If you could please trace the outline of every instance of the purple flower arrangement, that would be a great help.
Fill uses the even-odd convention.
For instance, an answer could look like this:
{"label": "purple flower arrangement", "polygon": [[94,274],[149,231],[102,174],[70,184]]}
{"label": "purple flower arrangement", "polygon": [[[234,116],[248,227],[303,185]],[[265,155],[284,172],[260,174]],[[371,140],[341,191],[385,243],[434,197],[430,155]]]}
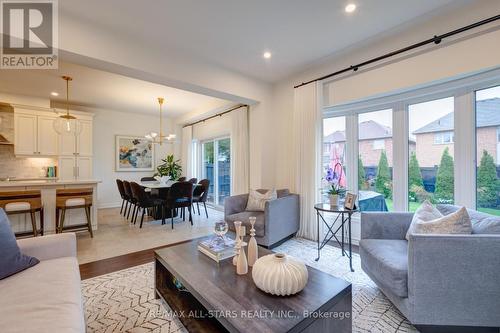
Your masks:
{"label": "purple flower arrangement", "polygon": [[332,169],[331,167],[327,169],[325,179],[327,183],[328,181],[329,186],[329,190],[326,192],[330,195],[338,195],[343,194],[346,192],[345,188],[340,184],[342,184],[343,170],[341,163],[337,163]]}

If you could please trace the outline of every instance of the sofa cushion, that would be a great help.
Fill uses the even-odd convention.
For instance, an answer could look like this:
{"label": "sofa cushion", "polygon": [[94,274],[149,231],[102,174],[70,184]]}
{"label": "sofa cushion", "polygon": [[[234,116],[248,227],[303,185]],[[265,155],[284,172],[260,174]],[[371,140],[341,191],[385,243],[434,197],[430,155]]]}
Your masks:
{"label": "sofa cushion", "polygon": [[256,237],[263,237],[265,234],[265,224],[264,220],[265,220],[263,212],[250,212],[246,211],[243,212],[226,216],[226,221],[231,231],[235,232],[234,223],[236,221],[242,221],[242,226],[246,226],[246,233],[248,234],[250,233],[251,225],[249,221],[249,217],[256,216],[256,221],[254,227],[256,231]]}
{"label": "sofa cushion", "polygon": [[414,231],[412,231],[415,225],[419,220],[425,222],[437,219],[443,216],[439,210],[426,199],[417,209],[414,214],[410,225],[406,234],[406,240],[409,240],[409,235]]}
{"label": "sofa cushion", "polygon": [[10,226],[10,223],[6,214],[3,209],[0,209],[0,280],[24,270],[39,263],[39,259],[22,254],[19,248],[14,234]]}
{"label": "sofa cushion", "polygon": [[262,193],[256,190],[250,190],[248,198],[247,206],[246,207],[246,211],[264,211],[265,209],[266,202],[277,199],[277,193],[275,189],[268,191],[264,193]]}
{"label": "sofa cushion", "polygon": [[0,303],[1,314],[0,319],[0,327],[7,329],[11,333],[40,332],[85,332],[85,325],[84,321],[79,269],[76,257],[63,257],[58,259],[43,260],[36,266],[0,281],[0,288],[1,292]]}
{"label": "sofa cushion", "polygon": [[359,241],[359,249],[364,270],[385,288],[390,290],[399,297],[408,297],[408,242],[405,240],[366,239],[365,239]]}
{"label": "sofa cushion", "polygon": [[[470,209],[467,209],[472,225],[472,234],[500,234],[500,216],[495,216],[485,213]],[[449,214],[458,210],[461,208],[460,206],[443,204],[436,207],[443,214]]]}
{"label": "sofa cushion", "polygon": [[428,221],[424,221],[418,220],[413,226],[411,233],[418,234],[472,234],[472,227],[471,222],[469,216],[465,207],[463,207],[458,210],[454,212],[434,220]]}

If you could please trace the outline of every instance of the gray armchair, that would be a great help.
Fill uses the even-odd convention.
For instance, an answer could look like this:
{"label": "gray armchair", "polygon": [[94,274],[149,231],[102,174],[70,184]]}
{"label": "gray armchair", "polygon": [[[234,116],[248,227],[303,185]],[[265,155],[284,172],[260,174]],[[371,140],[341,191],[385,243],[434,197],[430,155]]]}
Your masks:
{"label": "gray armchair", "polygon": [[[224,206],[225,210],[225,220],[228,224],[231,231],[235,232],[234,225],[234,221],[241,221],[242,225],[246,226],[246,231],[249,235],[250,228],[249,217],[256,216],[256,221],[255,226],[257,243],[262,246],[269,248],[277,246],[287,239],[293,237],[299,228],[299,196],[296,194],[292,194],[287,190],[277,190],[278,198],[266,203],[264,212],[255,212],[245,211],[248,199],[248,194],[238,195],[226,198]],[[257,190],[264,193],[267,190]]]}
{"label": "gray armchair", "polygon": [[[362,268],[372,279],[399,310],[421,331],[458,332],[482,332],[486,328],[500,327],[500,234],[495,234],[500,224],[500,218],[470,210],[469,214],[473,224],[473,234],[467,235],[448,234],[444,235],[428,234],[410,235],[408,242],[404,239],[412,219],[413,213],[361,213],[361,239],[359,246]],[[446,205],[437,208],[444,214],[459,207]],[[453,326],[444,329],[440,326]]]}

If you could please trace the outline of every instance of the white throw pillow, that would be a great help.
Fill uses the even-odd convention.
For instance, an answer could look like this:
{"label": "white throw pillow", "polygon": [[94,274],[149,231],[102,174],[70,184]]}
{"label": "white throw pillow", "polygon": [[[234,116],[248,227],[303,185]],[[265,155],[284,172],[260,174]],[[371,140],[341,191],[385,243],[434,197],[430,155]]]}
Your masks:
{"label": "white throw pillow", "polygon": [[457,211],[450,214],[431,221],[417,221],[413,227],[412,232],[414,234],[472,234],[472,226],[470,218],[465,207],[462,207]]}
{"label": "white throw pillow", "polygon": [[268,201],[277,199],[277,192],[275,189],[271,189],[273,190],[270,190],[265,193],[261,193],[255,190],[250,190],[247,204],[246,211],[264,211],[266,202]]}
{"label": "white throw pillow", "polygon": [[443,216],[436,207],[431,204],[428,200],[425,200],[418,209],[414,213],[412,221],[408,230],[406,234],[406,239],[409,240],[409,234],[412,233],[414,226],[417,221],[423,221],[425,222],[434,220],[439,218]]}

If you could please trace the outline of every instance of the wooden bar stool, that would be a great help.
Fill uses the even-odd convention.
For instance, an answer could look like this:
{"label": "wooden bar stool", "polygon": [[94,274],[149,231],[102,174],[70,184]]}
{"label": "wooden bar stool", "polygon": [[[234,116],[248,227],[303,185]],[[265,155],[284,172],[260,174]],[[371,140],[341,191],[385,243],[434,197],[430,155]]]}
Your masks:
{"label": "wooden bar stool", "polygon": [[[0,192],[0,208],[3,208],[7,215],[24,214],[30,214],[30,216],[32,227],[32,231],[15,233],[16,237],[23,237],[33,235],[34,238],[40,233],[43,237],[44,224],[43,211],[43,207],[41,199],[41,190],[29,190],[27,191],[20,191]],[[36,212],[39,212],[40,220],[40,229],[38,229],[36,219]]]}
{"label": "wooden bar stool", "polygon": [[[77,189],[56,189],[56,233],[61,233],[66,230],[77,231],[88,230],[93,239],[93,234],[91,222],[91,211],[93,192],[93,188],[79,188]],[[66,210],[73,209],[81,209],[82,207],[85,211],[87,223],[68,226],[64,226]]]}

